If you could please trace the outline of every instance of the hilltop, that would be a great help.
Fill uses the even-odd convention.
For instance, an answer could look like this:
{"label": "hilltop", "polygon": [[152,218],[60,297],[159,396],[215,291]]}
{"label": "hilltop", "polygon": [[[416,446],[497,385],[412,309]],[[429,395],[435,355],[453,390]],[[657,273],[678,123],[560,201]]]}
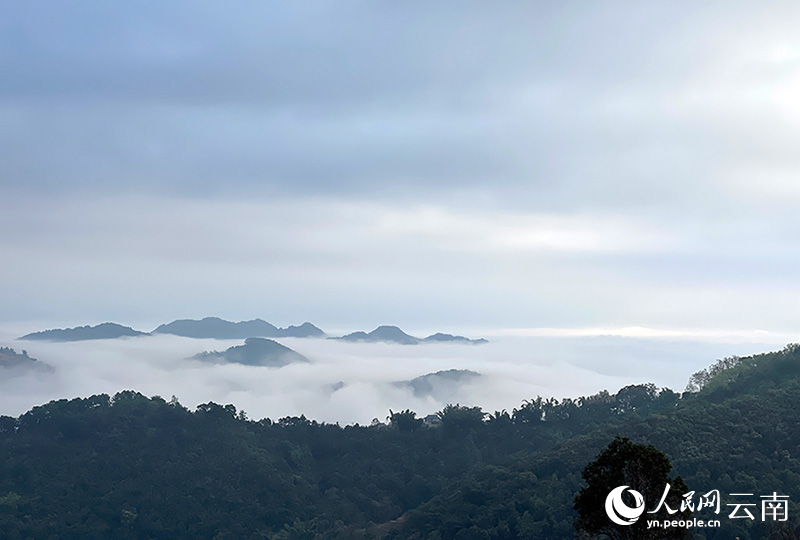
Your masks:
{"label": "hilltop", "polygon": [[0,375],[6,375],[20,373],[20,374],[31,371],[50,372],[54,371],[53,367],[28,355],[27,351],[23,350],[22,353],[17,353],[14,349],[7,347],[0,347],[0,367],[5,373],[0,372]]}
{"label": "hilltop", "polygon": [[158,326],[152,334],[169,334],[194,338],[235,339],[242,339],[252,337],[322,337],[326,334],[313,324],[306,322],[298,326],[291,326],[284,328],[279,328],[272,324],[261,319],[256,319],[248,321],[233,322],[214,317],[207,317],[200,320],[194,320],[190,319],[178,320]]}
{"label": "hilltop", "polygon": [[408,381],[398,381],[395,386],[410,388],[416,397],[433,397],[441,402],[447,402],[451,400],[460,386],[473,382],[481,377],[481,374],[470,370],[460,369],[450,369],[426,374]]}
{"label": "hilltop", "polygon": [[121,325],[116,323],[107,322],[94,326],[82,326],[73,328],[61,329],[52,329],[31,333],[18,339],[25,340],[60,341],[66,342],[71,341],[93,340],[100,339],[114,339],[124,337],[136,337],[150,335],[145,332],[137,331],[130,327]]}
{"label": "hilltop", "polygon": [[224,351],[202,352],[193,358],[205,361],[276,367],[296,362],[308,362],[307,358],[291,349],[273,340],[264,338],[246,338],[244,345],[231,347]]}
{"label": "hilltop", "polygon": [[417,338],[406,333],[397,326],[388,325],[384,325],[376,328],[368,333],[361,331],[354,332],[343,336],[329,339],[334,339],[351,342],[386,343],[395,343],[405,345],[414,345],[422,343],[443,342],[449,342],[475,344],[482,344],[488,341],[484,339],[471,339],[461,336],[441,333],[437,333],[424,338]]}

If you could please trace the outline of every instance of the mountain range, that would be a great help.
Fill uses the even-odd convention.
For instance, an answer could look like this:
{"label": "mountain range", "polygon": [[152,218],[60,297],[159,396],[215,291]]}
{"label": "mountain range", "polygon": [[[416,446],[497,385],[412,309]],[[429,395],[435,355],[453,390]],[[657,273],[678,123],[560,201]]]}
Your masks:
{"label": "mountain range", "polygon": [[424,338],[420,338],[409,335],[396,326],[382,325],[368,333],[361,331],[354,332],[341,337],[329,338],[339,340],[351,342],[365,342],[374,343],[378,342],[395,343],[406,345],[414,345],[424,343],[432,343],[436,342],[441,343],[448,342],[452,343],[477,344],[487,343],[486,339],[471,339],[461,336],[441,333],[437,333]]}
{"label": "mountain range", "polygon": [[201,320],[183,319],[160,325],[151,332],[145,332],[115,323],[107,322],[94,326],[85,326],[62,329],[51,329],[31,333],[18,338],[24,340],[58,341],[62,342],[144,336],[156,334],[167,334],[185,337],[204,339],[242,339],[250,337],[296,337],[301,338],[322,337],[326,334],[313,324],[307,322],[300,325],[281,328],[259,319],[249,321],[233,322],[214,317],[207,317]]}
{"label": "mountain range", "polygon": [[[151,332],[145,332],[115,323],[107,322],[94,326],[84,326],[62,329],[51,329],[30,333],[19,338],[23,340],[55,341],[64,342],[103,339],[110,339],[165,334],[198,339],[244,339],[252,337],[271,338],[320,338],[327,334],[309,321],[297,326],[291,325],[283,329],[261,319],[246,321],[234,322],[215,317],[207,317],[200,320],[190,319],[177,320],[160,325]],[[409,335],[396,326],[380,326],[368,333],[361,331],[351,333],[344,336],[329,338],[352,342],[382,342],[409,345],[424,343],[446,343],[479,344],[488,343],[485,339],[470,339],[463,336],[441,333],[436,333],[424,338],[420,338]]]}
{"label": "mountain range", "polygon": [[306,322],[299,326],[290,326],[283,329],[261,319],[256,319],[248,321],[232,322],[215,317],[207,317],[200,320],[178,320],[158,326],[152,333],[157,334],[168,334],[194,338],[233,339],[242,339],[250,337],[297,337],[301,338],[314,337],[321,337],[326,334],[313,324]]}

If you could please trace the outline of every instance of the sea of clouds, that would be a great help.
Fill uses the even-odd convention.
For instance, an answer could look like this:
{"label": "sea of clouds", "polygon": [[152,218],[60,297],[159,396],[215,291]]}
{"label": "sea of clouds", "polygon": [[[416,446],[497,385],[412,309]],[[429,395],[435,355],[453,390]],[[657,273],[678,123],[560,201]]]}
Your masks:
{"label": "sea of clouds", "polygon": [[[325,339],[286,338],[277,340],[307,357],[310,361],[277,368],[228,364],[213,364],[190,358],[201,351],[218,350],[241,344],[242,340],[193,339],[167,335],[72,342],[17,341],[7,330],[0,333],[0,346],[9,346],[55,367],[54,373],[31,372],[23,376],[0,372],[0,414],[16,416],[46,401],[132,389],[149,396],[176,397],[189,408],[211,401],[223,404],[231,403],[254,419],[304,415],[317,421],[366,424],[377,418],[384,421],[390,410],[412,409],[421,415],[433,414],[449,403],[480,406],[486,411],[509,410],[536,396],[563,398],[594,394],[604,389],[613,393],[624,385],[650,382],[682,392],[690,375],[723,356],[748,354],[778,349],[784,344],[767,340],[741,342],[653,337],[594,336],[496,336],[486,345],[441,344],[403,345],[383,343],[351,343]],[[397,384],[430,373],[451,369],[470,370],[483,375],[458,385],[443,384],[427,395],[415,395],[411,387]]]}

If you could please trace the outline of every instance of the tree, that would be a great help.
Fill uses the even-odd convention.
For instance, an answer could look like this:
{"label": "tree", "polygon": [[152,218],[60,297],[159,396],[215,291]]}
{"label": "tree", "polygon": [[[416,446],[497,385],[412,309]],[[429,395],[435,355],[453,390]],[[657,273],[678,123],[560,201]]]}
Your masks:
{"label": "tree", "polygon": [[646,383],[648,384],[630,385],[623,388],[616,394],[614,410],[617,414],[623,414],[647,406],[655,400],[659,393],[657,387],[652,383]]}
{"label": "tree", "polygon": [[391,425],[401,431],[413,431],[422,426],[424,420],[416,418],[416,413],[408,409],[395,413],[390,409],[388,419]]}
{"label": "tree", "polygon": [[[574,501],[574,507],[579,515],[574,525],[577,530],[590,536],[605,535],[616,540],[653,539],[673,539],[686,538],[686,528],[647,529],[647,520],[687,520],[690,516],[690,510],[681,510],[681,496],[689,491],[681,477],[667,478],[672,465],[666,455],[651,445],[636,444],[625,438],[617,437],[595,460],[587,465],[582,474],[587,486],[581,489]],[[614,517],[623,525],[611,521]],[[611,496],[612,490],[617,493],[617,497]],[[622,515],[615,512],[622,509]]]}
{"label": "tree", "polygon": [[483,426],[485,416],[488,415],[479,407],[469,407],[465,406],[448,404],[436,415],[440,418],[443,431],[449,434],[456,434],[465,435],[472,429],[478,429]]}

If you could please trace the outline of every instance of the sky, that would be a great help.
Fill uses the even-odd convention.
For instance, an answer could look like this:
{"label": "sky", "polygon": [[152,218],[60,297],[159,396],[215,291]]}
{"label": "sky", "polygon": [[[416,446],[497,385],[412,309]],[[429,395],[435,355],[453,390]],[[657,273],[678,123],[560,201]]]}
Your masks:
{"label": "sky", "polygon": [[181,1],[161,3],[0,1],[0,325],[71,326],[113,321],[147,330],[172,319],[218,316],[238,321],[258,317],[283,326],[309,320],[331,332],[369,329],[393,323],[412,333],[447,331],[478,336],[548,335],[729,336],[734,340],[766,335],[792,340],[800,327],[800,181],[800,34],[800,6],[795,2],[616,2],[235,2]]}

